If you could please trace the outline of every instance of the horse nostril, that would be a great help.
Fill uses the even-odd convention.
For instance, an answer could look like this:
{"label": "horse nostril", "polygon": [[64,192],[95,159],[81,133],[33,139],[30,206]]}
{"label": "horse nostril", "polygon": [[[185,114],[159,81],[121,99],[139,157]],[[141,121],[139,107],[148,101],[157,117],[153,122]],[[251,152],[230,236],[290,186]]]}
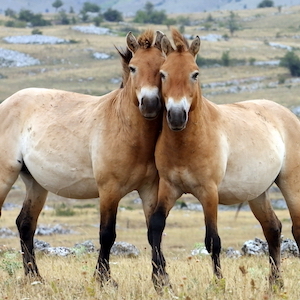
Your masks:
{"label": "horse nostril", "polygon": [[144,101],[144,97],[142,97],[141,100],[141,105],[143,105]]}
{"label": "horse nostril", "polygon": [[171,119],[171,114],[170,110],[168,110],[167,115],[169,121],[171,121],[172,117]]}
{"label": "horse nostril", "polygon": [[185,110],[183,110],[183,116],[182,114],[183,120],[184,121],[185,121],[187,116],[187,114]]}

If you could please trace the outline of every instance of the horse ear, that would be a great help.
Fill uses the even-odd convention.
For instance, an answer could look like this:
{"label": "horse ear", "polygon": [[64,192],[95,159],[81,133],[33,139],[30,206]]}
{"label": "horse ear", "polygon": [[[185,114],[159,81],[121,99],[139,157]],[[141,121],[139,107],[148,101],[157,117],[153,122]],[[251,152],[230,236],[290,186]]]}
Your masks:
{"label": "horse ear", "polygon": [[173,47],[172,47],[171,43],[168,38],[164,35],[162,38],[161,43],[161,48],[163,52],[167,55],[168,55],[174,51]]}
{"label": "horse ear", "polygon": [[126,37],[126,39],[127,45],[131,52],[132,51],[134,53],[138,50],[139,46],[139,45],[136,39],[132,33],[133,32],[129,32]]}
{"label": "horse ear", "polygon": [[189,48],[189,51],[195,58],[198,53],[200,49],[200,40],[199,36],[196,36],[196,37],[193,41]]}
{"label": "horse ear", "polygon": [[156,37],[155,41],[154,46],[155,47],[162,51],[161,43],[162,39],[165,35],[160,31],[156,31]]}

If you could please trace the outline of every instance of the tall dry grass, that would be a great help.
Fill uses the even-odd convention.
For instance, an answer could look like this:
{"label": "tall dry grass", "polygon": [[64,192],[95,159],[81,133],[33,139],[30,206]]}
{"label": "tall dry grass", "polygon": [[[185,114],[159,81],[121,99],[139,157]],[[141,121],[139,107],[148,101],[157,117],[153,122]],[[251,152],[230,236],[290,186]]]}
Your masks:
{"label": "tall dry grass", "polygon": [[20,300],[24,299],[58,299],[62,300],[81,299],[133,300],[148,299],[226,299],[230,300],[261,299],[300,299],[300,289],[298,285],[300,278],[299,272],[300,264],[299,259],[294,258],[284,259],[282,265],[285,286],[283,290],[269,291],[268,274],[269,270],[267,257],[244,257],[237,259],[231,259],[221,256],[224,278],[218,283],[213,277],[210,258],[206,256],[193,257],[189,256],[183,257],[168,257],[168,251],[166,251],[167,263],[167,270],[170,276],[173,290],[165,290],[164,296],[158,296],[152,285],[151,276],[150,253],[145,251],[138,259],[130,259],[113,257],[111,261],[111,269],[113,277],[119,282],[118,290],[108,285],[100,288],[99,283],[94,280],[93,274],[96,258],[96,254],[70,257],[65,258],[42,256],[38,257],[40,270],[44,278],[43,283],[25,278],[22,270],[18,270],[14,275],[10,276],[0,271],[0,299]]}

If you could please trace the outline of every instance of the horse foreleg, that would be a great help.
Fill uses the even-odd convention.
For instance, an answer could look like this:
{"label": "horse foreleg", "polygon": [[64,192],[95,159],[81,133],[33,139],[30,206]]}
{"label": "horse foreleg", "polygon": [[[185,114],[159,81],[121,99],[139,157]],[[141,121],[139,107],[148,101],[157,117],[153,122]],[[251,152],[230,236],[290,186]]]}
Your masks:
{"label": "horse foreleg", "polygon": [[281,276],[280,267],[280,247],[281,227],[282,229],[281,223],[278,219],[273,210],[269,200],[267,192],[266,192],[256,199],[248,202],[253,213],[261,225],[265,236],[268,243],[270,259],[270,266],[271,270],[270,275],[270,283],[271,287],[275,285],[280,288],[284,287],[283,286],[283,281]]}
{"label": "horse foreleg", "polygon": [[21,211],[16,220],[16,225],[17,225],[20,237],[21,248],[23,256],[23,263],[24,267],[25,275],[30,275],[36,277],[41,277],[38,270],[35,259],[33,239],[36,228],[38,218],[41,211],[44,205],[48,192],[43,188],[28,174],[24,175],[23,173],[22,178],[26,186],[26,197],[22,207]]}
{"label": "horse foreleg", "polygon": [[164,256],[162,252],[161,247],[162,234],[165,227],[166,219],[167,215],[164,209],[159,207],[153,214],[150,219],[148,231],[148,241],[152,248],[152,269],[153,267],[152,275],[152,279],[155,289],[160,293],[162,288],[169,285],[169,280],[168,275],[165,269],[166,263]]}
{"label": "horse foreleg", "polygon": [[177,192],[175,187],[171,187],[167,182],[161,179],[159,183],[158,204],[154,212],[150,218],[149,222],[148,233],[148,241],[152,248],[152,280],[155,288],[158,293],[162,293],[163,287],[171,287],[169,280],[169,277],[165,269],[166,263],[164,256],[161,249],[161,244],[162,236],[165,226],[167,217],[170,210],[173,206],[176,200],[180,197],[181,194],[178,190]]}
{"label": "horse foreleg", "polygon": [[100,250],[96,267],[96,273],[95,271],[96,278],[100,281],[101,285],[102,285],[108,282],[112,284],[113,286],[117,286],[117,283],[111,278],[110,273],[109,259],[110,253],[111,248],[116,238],[116,218],[117,210],[119,199],[116,201],[111,199],[105,198],[100,199],[100,213],[101,217],[100,226],[99,238],[100,244]]}
{"label": "horse foreleg", "polygon": [[199,192],[194,194],[199,200],[202,204],[205,218],[206,231],[205,240],[205,245],[207,250],[211,255],[213,266],[213,270],[215,275],[218,279],[222,278],[221,266],[220,262],[221,242],[220,238],[218,234],[217,223],[218,197],[217,190],[215,186],[215,188],[211,190],[205,190],[201,188]]}

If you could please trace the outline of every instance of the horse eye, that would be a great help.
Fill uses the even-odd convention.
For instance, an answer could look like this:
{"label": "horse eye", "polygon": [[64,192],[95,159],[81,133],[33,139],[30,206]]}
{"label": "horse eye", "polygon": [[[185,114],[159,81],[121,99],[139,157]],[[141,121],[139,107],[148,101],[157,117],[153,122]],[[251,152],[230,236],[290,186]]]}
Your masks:
{"label": "horse eye", "polygon": [[198,79],[199,73],[197,70],[196,72],[194,72],[191,76],[191,78],[195,81]]}
{"label": "horse eye", "polygon": [[160,71],[160,75],[162,80],[165,80],[166,78],[166,74],[164,72]]}
{"label": "horse eye", "polygon": [[132,66],[129,66],[129,69],[131,73],[135,73],[136,72],[136,68]]}

